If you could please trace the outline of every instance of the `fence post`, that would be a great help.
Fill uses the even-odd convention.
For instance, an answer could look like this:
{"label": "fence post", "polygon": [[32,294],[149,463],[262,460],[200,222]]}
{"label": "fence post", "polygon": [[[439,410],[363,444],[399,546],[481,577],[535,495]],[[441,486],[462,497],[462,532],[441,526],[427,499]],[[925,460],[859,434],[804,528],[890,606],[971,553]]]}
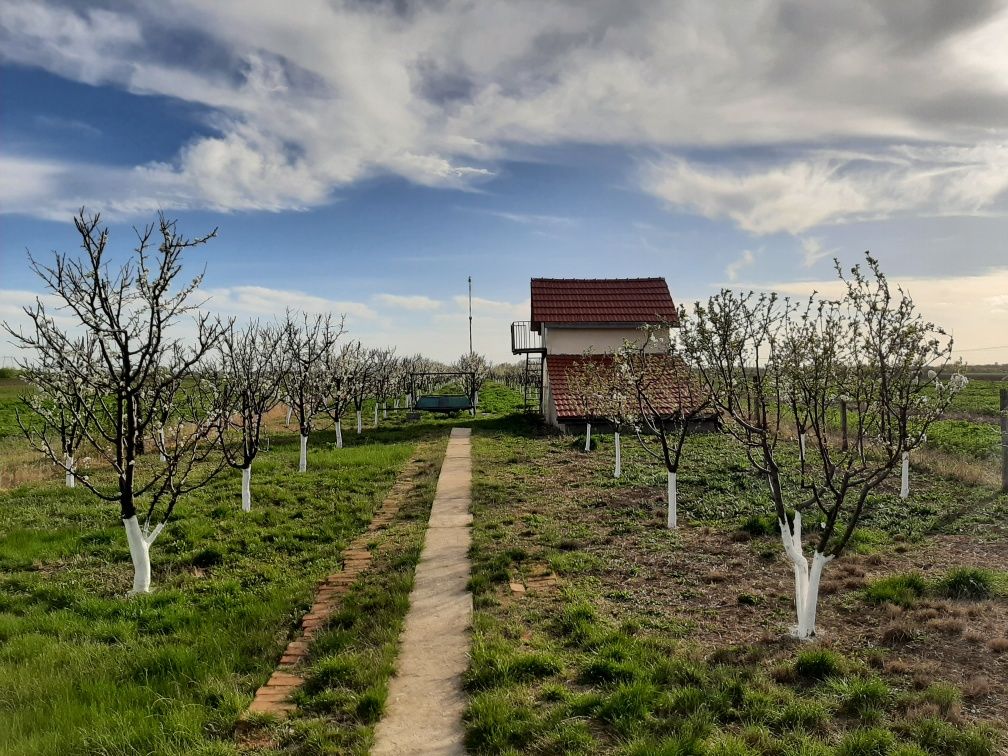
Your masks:
{"label": "fence post", "polygon": [[1002,493],[1008,493],[1008,388],[1000,388],[1000,409],[1001,411],[1000,422],[1002,441]]}

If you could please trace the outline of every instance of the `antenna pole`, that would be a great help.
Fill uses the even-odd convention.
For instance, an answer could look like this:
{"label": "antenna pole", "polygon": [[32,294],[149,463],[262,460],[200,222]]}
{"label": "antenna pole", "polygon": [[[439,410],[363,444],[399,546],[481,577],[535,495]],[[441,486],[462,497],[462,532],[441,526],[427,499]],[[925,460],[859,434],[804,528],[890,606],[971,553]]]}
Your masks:
{"label": "antenna pole", "polygon": [[470,275],[468,281],[469,309],[469,336],[470,358],[473,354],[472,331],[472,280]]}

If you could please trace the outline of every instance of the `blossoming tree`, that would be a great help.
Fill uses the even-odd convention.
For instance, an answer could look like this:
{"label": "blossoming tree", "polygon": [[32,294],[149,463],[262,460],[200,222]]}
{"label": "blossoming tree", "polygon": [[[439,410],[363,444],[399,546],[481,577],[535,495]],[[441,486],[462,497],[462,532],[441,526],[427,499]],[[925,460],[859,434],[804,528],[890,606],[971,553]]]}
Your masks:
{"label": "blossoming tree", "polygon": [[[682,336],[692,364],[699,370],[714,402],[727,421],[726,428],[744,447],[751,465],[766,479],[786,555],[793,568],[795,584],[796,637],[809,639],[815,635],[819,584],[825,565],[842,554],[870,509],[870,495],[891,475],[906,453],[920,445],[929,425],[945,411],[961,381],[940,382],[928,376],[928,369],[949,363],[952,341],[941,328],[923,319],[908,293],[891,288],[876,259],[866,254],[866,264],[845,272],[836,264],[844,294],[834,301],[815,295],[800,305],[772,294],[736,293],[726,289],[695,307],[693,316],[683,323]],[[830,409],[837,396],[847,396],[858,409],[851,443],[845,446],[832,424]],[[782,454],[783,428],[794,421],[794,413],[800,414],[809,438],[796,470],[789,455]],[[805,555],[803,521],[814,520],[811,561]]]}

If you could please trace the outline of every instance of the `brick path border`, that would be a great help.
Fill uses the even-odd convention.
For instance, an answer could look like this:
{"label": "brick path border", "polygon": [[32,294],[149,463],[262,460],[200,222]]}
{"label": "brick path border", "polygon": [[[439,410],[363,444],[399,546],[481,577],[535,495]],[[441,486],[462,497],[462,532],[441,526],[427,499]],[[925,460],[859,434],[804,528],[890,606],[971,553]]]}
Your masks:
{"label": "brick path border", "polygon": [[373,556],[367,546],[374,533],[387,527],[395,518],[407,494],[414,484],[415,476],[408,473],[409,469],[422,461],[415,453],[399,476],[365,531],[350,542],[342,554],[343,562],[342,569],[331,574],[318,585],[313,605],[302,618],[299,634],[289,642],[281,656],[278,666],[266,683],[257,690],[252,703],[241,719],[246,722],[248,714],[266,714],[282,719],[298,708],[289,698],[304,684],[304,679],[298,672],[298,668],[307,656],[312,640],[341,605],[343,598],[357,579],[370,565]]}

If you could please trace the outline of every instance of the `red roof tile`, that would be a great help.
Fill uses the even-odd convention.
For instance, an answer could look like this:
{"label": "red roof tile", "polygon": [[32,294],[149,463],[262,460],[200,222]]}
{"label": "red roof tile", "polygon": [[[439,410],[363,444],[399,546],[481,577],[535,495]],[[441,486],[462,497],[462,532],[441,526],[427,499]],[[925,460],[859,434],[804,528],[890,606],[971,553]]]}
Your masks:
{"label": "red roof tile", "polygon": [[[698,400],[700,392],[697,386],[690,386],[689,368],[681,358],[675,358],[662,354],[654,354],[647,358],[654,361],[655,377],[650,383],[649,395],[657,411],[664,415],[672,415],[683,407],[699,406],[702,402]],[[551,354],[546,357],[549,389],[557,410],[557,417],[560,422],[587,419],[585,405],[571,388],[572,378],[580,365],[590,362],[598,364],[603,369],[610,367],[613,359],[611,355],[567,355]],[[606,407],[596,407],[590,413],[599,419],[608,415]]]}
{"label": "red roof tile", "polygon": [[677,311],[664,278],[606,279],[566,279],[532,278],[531,283],[531,311],[532,329],[539,331],[541,323],[628,323],[637,324],[667,322],[674,327],[678,325]]}

